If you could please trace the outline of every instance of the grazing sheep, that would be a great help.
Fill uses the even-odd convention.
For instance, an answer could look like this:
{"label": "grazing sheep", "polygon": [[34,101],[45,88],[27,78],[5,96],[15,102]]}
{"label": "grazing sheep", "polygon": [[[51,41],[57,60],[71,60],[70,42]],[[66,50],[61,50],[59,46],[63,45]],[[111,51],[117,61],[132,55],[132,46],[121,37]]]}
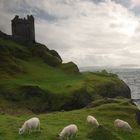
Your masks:
{"label": "grazing sheep", "polygon": [[62,140],[66,138],[67,139],[72,138],[74,135],[75,137],[78,131],[78,129],[76,125],[75,124],[71,124],[63,128],[63,130],[61,131],[59,135],[59,139]]}
{"label": "grazing sheep", "polygon": [[117,128],[120,128],[126,131],[131,132],[132,132],[132,128],[131,127],[128,123],[128,122],[118,119],[117,118],[114,122],[114,126]]}
{"label": "grazing sheep", "polygon": [[39,132],[40,130],[40,120],[38,118],[34,117],[35,118],[32,118],[24,122],[23,126],[19,129],[19,134],[23,134],[27,128],[29,131],[29,135],[32,131],[32,129],[37,129],[37,127]]}
{"label": "grazing sheep", "polygon": [[98,127],[99,127],[99,124],[97,120],[95,120],[97,119],[90,115],[88,116],[87,117],[87,123],[93,126]]}

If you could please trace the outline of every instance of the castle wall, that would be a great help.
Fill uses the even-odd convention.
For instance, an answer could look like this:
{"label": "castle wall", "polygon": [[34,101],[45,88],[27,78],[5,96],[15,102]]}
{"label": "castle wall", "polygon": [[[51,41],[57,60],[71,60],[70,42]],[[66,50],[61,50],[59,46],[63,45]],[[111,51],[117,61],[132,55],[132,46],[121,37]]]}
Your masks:
{"label": "castle wall", "polygon": [[31,16],[27,16],[27,19],[23,18],[25,19],[21,19],[17,16],[15,16],[15,17],[12,21],[12,35],[15,40],[28,41],[35,41],[35,32],[34,23],[34,19],[32,15]]}

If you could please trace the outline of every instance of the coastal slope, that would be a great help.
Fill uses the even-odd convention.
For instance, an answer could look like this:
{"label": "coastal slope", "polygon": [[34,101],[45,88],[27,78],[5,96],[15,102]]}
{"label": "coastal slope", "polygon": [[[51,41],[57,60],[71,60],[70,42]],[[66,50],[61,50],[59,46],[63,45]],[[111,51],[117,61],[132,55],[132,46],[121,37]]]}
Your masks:
{"label": "coastal slope", "polygon": [[61,58],[59,54],[55,50],[51,50],[46,46],[39,43],[33,43],[29,42],[25,43],[19,43],[11,40],[0,38],[0,100],[2,101],[0,104],[0,109],[6,113],[6,108],[13,110],[20,108],[26,109],[35,113],[52,111],[57,110],[68,110],[81,108],[85,106],[92,101],[105,97],[113,98],[119,96],[130,98],[130,90],[128,86],[114,74],[109,73],[105,71],[99,72],[88,72],[80,73],[78,67],[73,62],[63,63]]}

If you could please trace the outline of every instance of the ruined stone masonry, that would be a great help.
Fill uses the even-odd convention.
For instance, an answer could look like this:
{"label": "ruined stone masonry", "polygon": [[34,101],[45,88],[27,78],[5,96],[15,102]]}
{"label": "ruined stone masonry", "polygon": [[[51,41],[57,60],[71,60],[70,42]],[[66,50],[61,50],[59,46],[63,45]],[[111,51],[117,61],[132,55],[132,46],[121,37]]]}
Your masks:
{"label": "ruined stone masonry", "polygon": [[35,40],[35,31],[34,22],[34,18],[31,14],[30,16],[28,15],[27,14],[27,19],[25,18],[21,19],[23,18],[18,18],[20,17],[16,15],[12,21],[11,19],[12,32],[12,36],[14,40],[21,41],[30,41],[34,42]]}

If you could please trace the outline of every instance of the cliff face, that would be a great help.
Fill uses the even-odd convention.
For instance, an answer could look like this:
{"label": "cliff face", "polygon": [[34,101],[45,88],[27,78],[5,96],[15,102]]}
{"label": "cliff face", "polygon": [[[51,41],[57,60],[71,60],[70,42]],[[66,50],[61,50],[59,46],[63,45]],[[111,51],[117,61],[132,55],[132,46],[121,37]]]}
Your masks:
{"label": "cliff face", "polygon": [[4,40],[1,36],[0,41],[0,101],[4,101],[0,105],[0,109],[2,109],[2,106],[19,106],[34,112],[42,112],[56,110],[63,110],[61,109],[69,110],[83,107],[90,103],[90,102],[100,98],[108,97],[113,98],[120,96],[130,98],[130,91],[129,87],[114,74],[106,73],[80,73],[78,67],[72,62],[67,63],[63,64],[61,58],[58,53],[54,50],[49,50],[46,46],[39,43],[29,43],[20,44],[11,40],[7,40],[4,36]]}

